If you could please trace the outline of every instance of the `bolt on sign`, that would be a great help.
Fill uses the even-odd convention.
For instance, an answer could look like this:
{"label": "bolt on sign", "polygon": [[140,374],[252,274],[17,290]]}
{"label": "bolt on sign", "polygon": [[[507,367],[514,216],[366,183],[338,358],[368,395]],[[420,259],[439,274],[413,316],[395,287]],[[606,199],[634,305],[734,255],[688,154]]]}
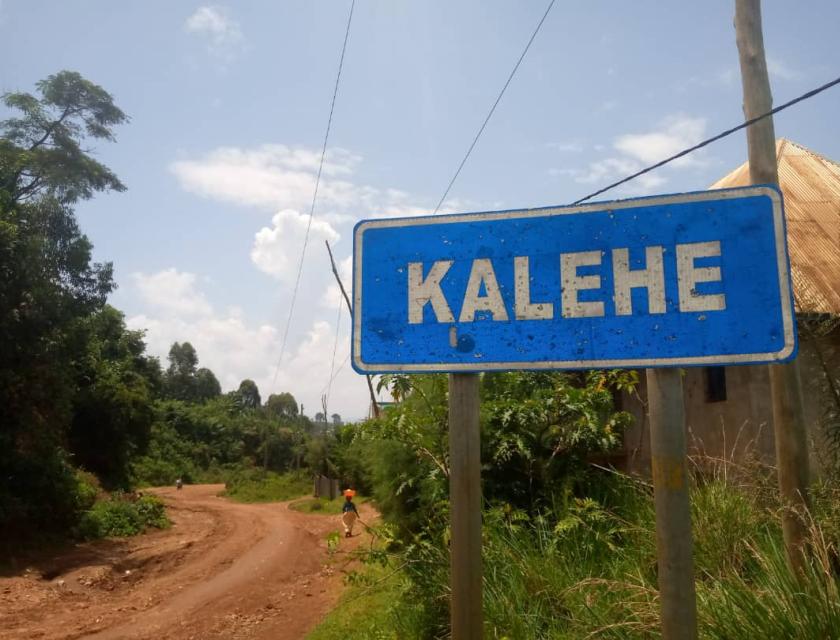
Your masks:
{"label": "bolt on sign", "polygon": [[781,191],[769,185],[563,207],[363,221],[354,230],[354,270],[353,367],[360,372],[472,372],[485,370],[621,368],[776,363],[794,358],[797,344]]}

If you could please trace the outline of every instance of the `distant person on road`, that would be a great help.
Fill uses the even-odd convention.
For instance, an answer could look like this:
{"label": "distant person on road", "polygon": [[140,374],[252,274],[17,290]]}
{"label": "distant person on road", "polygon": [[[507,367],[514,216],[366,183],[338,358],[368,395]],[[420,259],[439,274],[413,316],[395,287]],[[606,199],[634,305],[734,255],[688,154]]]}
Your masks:
{"label": "distant person on road", "polygon": [[356,505],[353,503],[352,499],[355,494],[355,491],[351,489],[344,490],[345,502],[342,507],[342,521],[345,531],[345,537],[351,537],[353,526],[359,514],[358,513]]}
{"label": "distant person on road", "polygon": [[176,489],[180,490],[181,488],[182,490],[183,483],[181,478],[177,478],[176,481]]}

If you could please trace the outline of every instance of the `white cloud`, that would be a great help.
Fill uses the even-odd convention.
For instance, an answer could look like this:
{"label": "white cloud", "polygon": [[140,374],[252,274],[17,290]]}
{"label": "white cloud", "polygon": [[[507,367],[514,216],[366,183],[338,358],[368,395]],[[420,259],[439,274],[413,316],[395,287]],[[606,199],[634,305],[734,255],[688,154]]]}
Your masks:
{"label": "white cloud", "polygon": [[[648,165],[662,160],[676,153],[701,141],[705,132],[706,122],[704,118],[694,118],[683,115],[667,117],[663,122],[661,130],[639,134],[629,134],[621,136],[614,142],[613,148]],[[690,155],[673,162],[674,166],[685,166],[697,160]]]}
{"label": "white cloud", "polygon": [[781,60],[771,57],[767,57],[767,66],[769,75],[773,78],[779,80],[794,80],[800,77],[800,73]]}
{"label": "white cloud", "polygon": [[[311,208],[321,150],[275,144],[269,144],[251,148],[223,147],[213,150],[201,157],[172,162],[169,168],[184,189],[201,196],[242,206],[265,210],[291,209],[306,212]],[[383,189],[362,184],[354,180],[355,171],[362,161],[362,157],[339,147],[327,151],[318,192],[316,219],[324,218],[333,223],[352,222],[365,217],[387,217],[412,216],[431,213],[431,207],[419,205],[415,197],[398,189],[389,188]],[[448,211],[456,210],[466,205],[464,201],[448,200],[442,208]]]}
{"label": "white cloud", "polygon": [[[625,177],[639,171],[647,165],[653,164],[699,142],[705,134],[706,122],[704,118],[695,118],[684,115],[674,115],[665,119],[656,130],[644,133],[637,133],[621,135],[613,141],[612,147],[617,154],[591,163],[583,169],[551,169],[548,174],[555,176],[563,175],[570,177],[577,183],[599,185]],[[644,174],[635,179],[622,188],[625,193],[633,195],[647,194],[667,183],[669,177],[660,169],[655,172]],[[704,162],[694,154],[669,163],[664,171],[704,166]]]}
{"label": "white cloud", "polygon": [[583,151],[583,146],[577,142],[548,142],[545,146],[550,149],[561,152],[578,153]]}
{"label": "white cloud", "polygon": [[[272,385],[280,349],[280,331],[273,325],[248,323],[241,309],[231,308],[219,313],[208,303],[195,275],[171,268],[151,275],[138,274],[131,282],[148,309],[127,319],[129,328],[145,330],[148,352],[159,357],[165,366],[167,353],[173,342],[189,341],[196,349],[201,366],[209,368],[217,375],[224,391],[235,389],[244,378],[254,379],[265,399],[271,392],[288,391],[306,406],[307,414],[311,416],[320,410],[320,396],[328,385],[335,337],[335,325],[331,321],[314,320],[298,344],[290,346],[277,374],[276,384]],[[329,410],[351,419],[366,416],[369,402],[365,381],[348,364],[335,376]],[[337,370],[349,351],[349,333],[348,316],[344,313],[335,364]],[[188,312],[176,304],[171,304],[170,292],[185,299],[202,302],[188,307]]]}
{"label": "white cloud", "polygon": [[218,6],[201,6],[185,20],[184,28],[188,32],[206,38],[208,52],[228,62],[232,61],[241,50],[243,45],[244,39],[239,23],[232,19],[225,8]]}
{"label": "white cloud", "polygon": [[310,227],[310,216],[291,209],[285,209],[272,216],[272,227],[264,227],[256,233],[250,256],[253,263],[262,271],[287,284],[293,283],[297,273],[301,250],[308,225],[310,228],[308,254],[314,251],[322,251],[322,246],[325,240],[333,244],[338,241],[340,236],[327,221],[319,219],[312,219]]}
{"label": "white cloud", "polygon": [[175,268],[170,268],[151,275],[147,275],[141,272],[133,273],[131,277],[143,301],[155,308],[188,316],[208,314],[211,310],[210,305],[204,295],[195,289],[196,277],[193,273],[179,272]]}

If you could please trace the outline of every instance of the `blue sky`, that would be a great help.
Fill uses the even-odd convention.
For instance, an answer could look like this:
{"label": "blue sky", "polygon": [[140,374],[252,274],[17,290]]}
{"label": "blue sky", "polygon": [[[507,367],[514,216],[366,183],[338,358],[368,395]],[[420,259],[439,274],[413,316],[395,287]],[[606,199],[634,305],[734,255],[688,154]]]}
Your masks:
{"label": "blue sky", "polygon": [[[162,0],[145,2],[1,0],[0,11],[0,91],[32,90],[36,81],[63,68],[75,70],[107,89],[132,121],[118,130],[118,144],[100,144],[95,151],[128,185],[127,193],[100,196],[77,207],[81,225],[94,243],[97,259],[114,261],[119,288],[111,302],[124,311],[132,327],[146,329],[150,351],[164,357],[173,340],[190,340],[227,390],[247,376],[256,380],[264,397],[273,391],[290,390],[313,415],[330,378],[338,299],[322,242],[329,238],[346,271],[353,223],[362,218],[432,211],[548,2],[357,0],[334,118],[329,152],[286,355],[272,386],[350,1],[259,1],[214,3]],[[742,119],[740,81],[732,20],[734,2],[607,2],[558,0],[445,204],[448,211],[564,204]],[[765,41],[777,104],[839,75],[840,59],[836,43],[840,4],[833,0],[796,3],[775,0],[764,3]],[[610,195],[616,197],[703,189],[746,159],[746,142],[742,132]],[[840,89],[835,88],[776,117],[776,133],[840,160]],[[350,419],[366,413],[366,385],[346,364],[331,385],[329,408]],[[349,318],[343,313],[334,368],[338,369],[348,353]]]}

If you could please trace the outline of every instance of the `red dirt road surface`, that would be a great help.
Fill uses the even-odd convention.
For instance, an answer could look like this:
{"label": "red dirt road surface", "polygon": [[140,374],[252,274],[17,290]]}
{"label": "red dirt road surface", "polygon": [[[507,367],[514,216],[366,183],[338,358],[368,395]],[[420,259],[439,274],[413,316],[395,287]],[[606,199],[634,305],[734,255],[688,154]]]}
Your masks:
{"label": "red dirt road surface", "polygon": [[[334,605],[341,591],[341,579],[347,558],[341,554],[327,556],[326,535],[341,528],[338,516],[310,515],[289,510],[287,503],[241,505],[217,496],[223,485],[202,485],[153,491],[165,499],[173,527],[131,539],[107,540],[82,545],[19,570],[0,573],[0,636],[5,639],[63,639],[130,640],[249,639],[289,640],[303,638]],[[340,550],[351,550],[370,538],[365,534],[340,539]],[[376,514],[363,504],[361,513],[366,522]]]}

